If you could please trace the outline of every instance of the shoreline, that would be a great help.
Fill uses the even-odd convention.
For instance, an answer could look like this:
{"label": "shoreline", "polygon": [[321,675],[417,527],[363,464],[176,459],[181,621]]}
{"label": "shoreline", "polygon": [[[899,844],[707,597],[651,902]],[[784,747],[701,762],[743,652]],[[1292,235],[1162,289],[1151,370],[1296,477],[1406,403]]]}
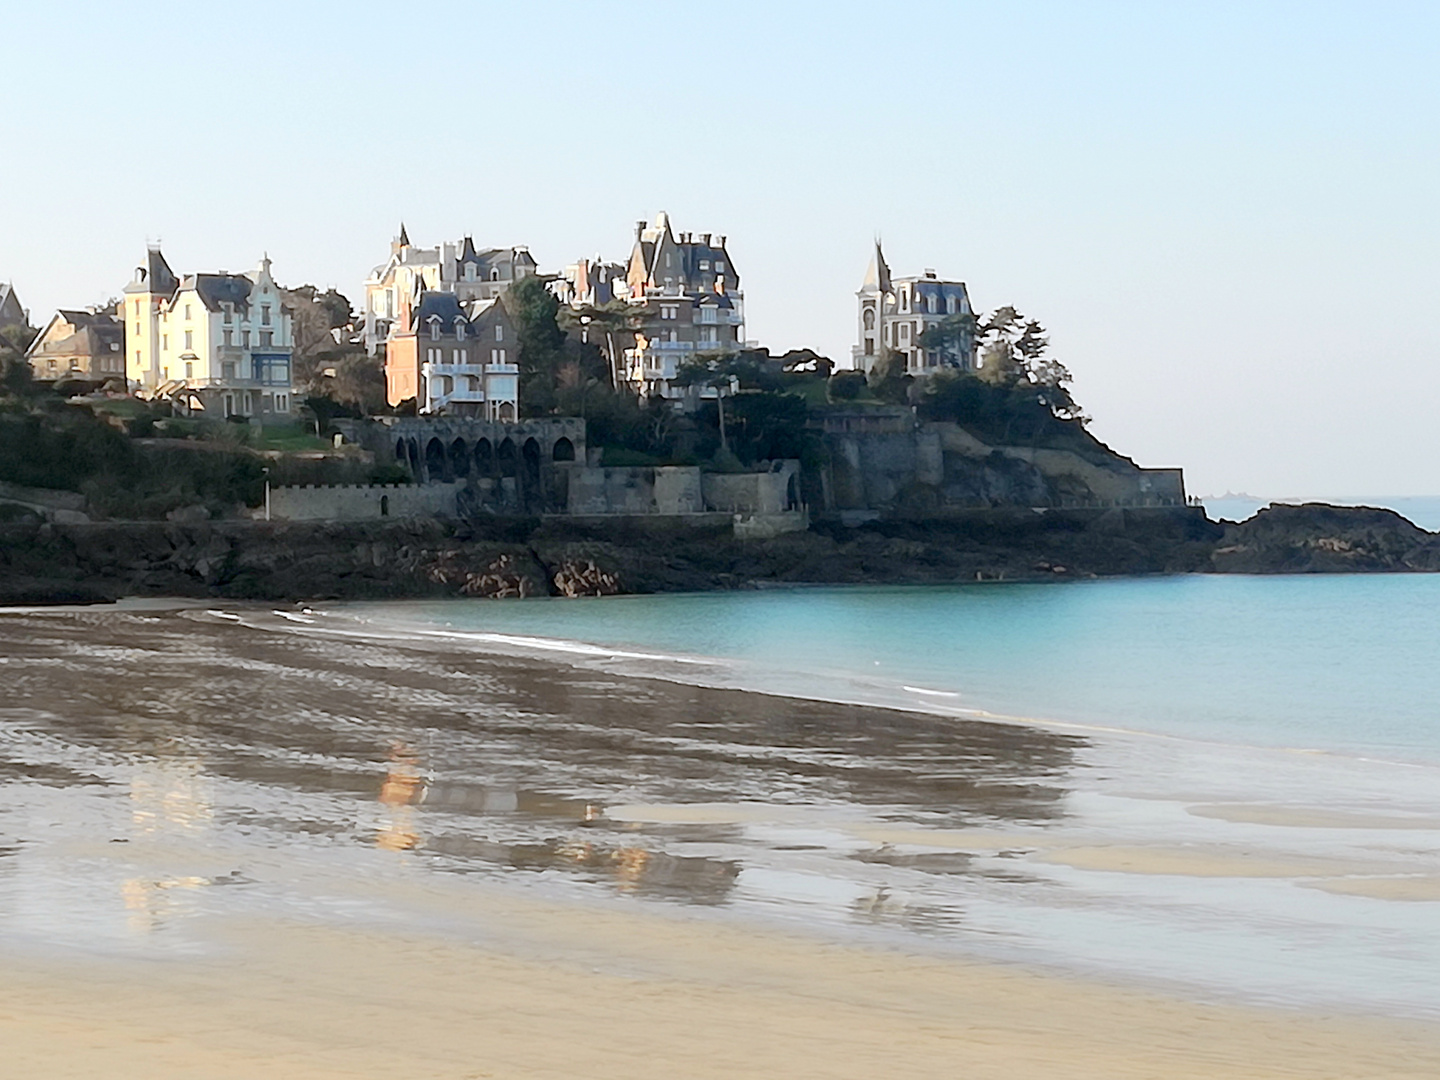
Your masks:
{"label": "shoreline", "polygon": [[484,889],[462,901],[453,890],[430,890],[414,898],[460,922],[458,934],[438,935],[258,919],[214,920],[205,927],[212,951],[162,961],[7,956],[7,979],[0,991],[0,1040],[16,1073],[165,1078],[282,1076],[303,1080],[390,1076],[586,1078],[771,1076],[1062,1077],[1070,1080],[1295,1078],[1428,1077],[1440,1070],[1440,1038],[1422,1023],[1199,1002],[1167,994],[982,962],[928,958],[756,928],[504,895]]}
{"label": "shoreline", "polygon": [[[1383,1001],[1265,1006],[1266,986],[1196,981],[1179,969],[1095,965],[1083,952],[1005,950],[1005,917],[1051,919],[1056,942],[1087,931],[1072,920],[1096,899],[1073,883],[1105,873],[1113,895],[1135,897],[1225,880],[1284,886],[1297,874],[1319,903],[1384,904],[1386,921],[1420,918],[1429,885],[1391,860],[1221,844],[1214,829],[1335,824],[1218,803],[1161,819],[1147,844],[1066,804],[1085,787],[1089,738],[1041,727],[662,681],[636,674],[454,648],[452,644],[322,639],[283,617],[260,629],[186,608],[143,611],[47,610],[0,619],[0,658],[17,675],[4,716],[50,699],[51,721],[21,720],[18,732],[79,733],[77,757],[45,759],[46,744],[8,743],[43,781],[15,784],[0,805],[0,908],[10,887],[30,881],[35,894],[12,910],[43,929],[62,881],[79,903],[104,902],[125,970],[186,979],[211,1002],[241,1001],[258,1016],[285,980],[310,977],[272,956],[261,980],[224,987],[207,957],[223,926],[259,917],[267,935],[287,936],[296,910],[329,911],[326,934],[359,932],[354,943],[408,1002],[424,979],[425,957],[457,949],[481,966],[504,926],[552,921],[549,960],[524,971],[524,986],[552,985],[562,1027],[575,1013],[601,1033],[615,1018],[590,1019],[590,997],[615,993],[614,984],[550,970],[570,963],[553,938],[624,921],[608,962],[633,984],[661,938],[726,937],[734,946],[691,961],[710,983],[653,991],[723,998],[731,1027],[788,1015],[840,1046],[850,1034],[810,1008],[828,974],[796,975],[762,1011],[744,1004],[757,955],[793,948],[801,968],[845,956],[848,971],[927,980],[969,1012],[951,982],[999,987],[1013,977],[1070,1017],[1099,995],[1125,994],[1133,1024],[1160,1024],[1154,1038],[1180,1055],[1158,1064],[1115,1026],[1086,1055],[1110,1069],[1045,1075],[1231,1075],[1178,1065],[1233,1053],[1232,1075],[1405,1075],[1365,1031],[1394,1030],[1403,1043],[1422,1020],[1380,1023]],[[1191,1035],[1215,1021],[1214,1008],[1283,1042],[1292,1024],[1339,1017],[1348,1041],[1333,1051],[1356,1068],[1332,1073],[1256,1072],[1253,1046],[1204,1050]],[[47,963],[16,956],[14,992],[0,992],[0,1016],[25,1017],[24,991],[55,994],[75,1016],[110,1016],[79,982],[47,981]],[[393,896],[432,912],[462,944],[415,945],[417,922],[399,923]],[[1034,1020],[1018,1005],[983,1022],[1011,1034],[1002,1060],[1029,1053],[1019,1032]],[[832,898],[795,895],[785,872],[820,880],[850,874],[855,887]],[[965,1015],[921,1019],[962,1049],[976,1022]],[[545,768],[510,777],[533,758],[536,748],[574,744]],[[16,810],[76,833],[16,832]],[[1433,829],[1435,822],[1349,820],[1357,828]],[[915,1075],[943,1075],[939,1051],[904,1064]],[[592,893],[597,903],[557,902],[548,882]],[[278,695],[242,707],[233,688],[265,685]],[[885,1024],[907,1022],[928,1008],[892,1001]],[[1069,1041],[1098,1022],[1089,1016],[1044,1037]],[[688,1044],[678,1040],[661,1046],[674,1076]],[[124,671],[143,672],[143,683],[112,701]],[[1020,1075],[981,1055],[975,1075]],[[514,1061],[500,1075],[564,1075]],[[1435,1008],[1426,991],[1413,998],[1418,1017]],[[587,1061],[585,1075],[608,1076],[606,1060]],[[807,1076],[802,1053],[780,1074]],[[323,994],[341,1000],[346,980],[336,977]],[[135,1025],[117,1016],[105,1039]],[[847,1075],[840,1057],[818,1075]],[[231,1068],[218,1057],[195,1071]],[[27,860],[38,873],[8,874]],[[1376,898],[1333,893],[1368,888]],[[184,1026],[163,1038],[184,1043]],[[385,927],[409,926],[403,941]]]}

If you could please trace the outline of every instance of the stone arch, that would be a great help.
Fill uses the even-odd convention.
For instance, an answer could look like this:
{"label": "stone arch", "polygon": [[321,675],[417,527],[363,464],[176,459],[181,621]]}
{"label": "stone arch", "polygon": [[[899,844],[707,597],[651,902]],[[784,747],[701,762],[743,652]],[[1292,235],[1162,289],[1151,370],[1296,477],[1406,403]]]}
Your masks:
{"label": "stone arch", "polygon": [[575,448],[573,443],[569,438],[561,436],[555,443],[552,449],[552,460],[558,462],[570,462],[575,460]]}
{"label": "stone arch", "polygon": [[514,405],[510,402],[506,401],[500,403],[497,412],[497,419],[502,422],[514,422],[515,418],[515,410]]}
{"label": "stone arch", "polygon": [[414,477],[419,478],[421,474],[420,455],[417,440],[412,438],[406,440],[406,456],[411,472]]}
{"label": "stone arch", "polygon": [[438,437],[432,437],[426,445],[425,452],[425,465],[426,479],[432,483],[449,479],[447,468],[446,453],[444,445]]}
{"label": "stone arch", "polygon": [[408,450],[405,438],[401,438],[396,441],[394,448],[394,453],[395,461],[399,464],[406,464],[408,460]]}
{"label": "stone arch", "polygon": [[523,462],[526,479],[532,481],[538,481],[540,472],[541,450],[538,442],[533,436],[526,439],[521,449],[521,457]]}
{"label": "stone arch", "polygon": [[493,447],[489,439],[483,436],[474,443],[473,453],[475,470],[476,475],[482,477],[493,476],[495,469],[495,456]]}
{"label": "stone arch", "polygon": [[450,475],[457,479],[467,477],[471,470],[471,458],[469,448],[461,437],[456,437],[450,445],[449,450],[449,464]]}
{"label": "stone arch", "polygon": [[504,477],[515,477],[517,473],[517,453],[515,445],[511,438],[507,437],[500,444],[496,454],[500,475]]}
{"label": "stone arch", "polygon": [[380,496],[380,515],[383,517],[389,516],[390,507],[388,494]]}

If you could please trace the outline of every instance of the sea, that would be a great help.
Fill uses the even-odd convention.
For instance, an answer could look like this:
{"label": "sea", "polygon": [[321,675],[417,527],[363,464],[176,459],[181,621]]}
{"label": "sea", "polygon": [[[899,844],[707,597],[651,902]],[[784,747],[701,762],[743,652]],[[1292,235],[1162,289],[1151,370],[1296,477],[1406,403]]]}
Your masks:
{"label": "sea", "polygon": [[299,918],[426,920],[370,886],[396,877],[530,890],[579,903],[642,904],[683,918],[753,920],[885,948],[1014,964],[1286,1008],[1440,1019],[1440,575],[1207,576],[929,587],[821,587],[577,599],[191,606],[1,613],[0,775],[18,779],[0,786],[0,938],[128,951],[197,948],[206,917],[259,911]]}

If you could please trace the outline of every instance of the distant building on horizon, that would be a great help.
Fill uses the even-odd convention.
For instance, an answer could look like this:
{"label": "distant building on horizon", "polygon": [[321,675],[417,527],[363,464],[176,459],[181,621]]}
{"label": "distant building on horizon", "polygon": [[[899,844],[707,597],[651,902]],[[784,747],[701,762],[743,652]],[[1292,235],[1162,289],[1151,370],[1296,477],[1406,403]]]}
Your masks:
{"label": "distant building on horizon", "polygon": [[640,394],[677,396],[669,386],[681,361],[702,355],[735,352],[745,348],[743,292],[723,234],[673,232],[667,212],[661,211],[649,226],[642,220],[636,222],[635,241],[627,268],[626,299],[640,310],[634,347],[625,351],[625,378]]}
{"label": "distant building on horizon", "polygon": [[857,292],[857,343],[852,348],[852,367],[868,375],[888,349],[904,357],[907,374],[925,375],[949,366],[972,371],[976,366],[976,344],[973,334],[961,341],[958,361],[942,356],[940,349],[922,350],[918,340],[922,333],[951,315],[974,315],[965,282],[939,278],[933,269],[926,269],[922,275],[892,278],[878,239],[862,285]]}
{"label": "distant building on horizon", "polygon": [[271,274],[271,261],[265,256],[254,274],[202,273],[176,278],[157,245],[151,245],[132,282],[125,287],[120,313],[124,326],[125,374],[130,385],[148,396],[168,397],[218,417],[290,418],[294,408],[291,316],[282,304],[282,295]]}
{"label": "distant building on horizon", "polygon": [[32,378],[42,381],[55,381],[68,378],[100,380],[112,377],[123,380],[126,374],[124,328],[118,314],[107,310],[60,309],[47,323],[26,352],[26,358],[31,368]]}
{"label": "distant building on horizon", "polygon": [[497,299],[513,282],[536,273],[536,263],[526,246],[478,249],[470,236],[430,248],[413,246],[403,222],[398,235],[392,241],[389,259],[373,269],[364,286],[364,341],[367,352],[374,355],[395,327],[403,302],[413,306],[425,291],[453,293],[462,304]]}

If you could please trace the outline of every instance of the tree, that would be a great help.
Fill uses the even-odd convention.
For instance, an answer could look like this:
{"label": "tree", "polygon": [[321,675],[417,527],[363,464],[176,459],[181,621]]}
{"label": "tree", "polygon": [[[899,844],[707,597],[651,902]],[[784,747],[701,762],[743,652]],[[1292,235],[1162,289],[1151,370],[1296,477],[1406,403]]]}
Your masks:
{"label": "tree", "polygon": [[624,380],[621,371],[621,359],[626,340],[632,343],[643,316],[643,309],[622,300],[613,300],[601,305],[587,305],[577,308],[564,307],[560,310],[559,323],[567,329],[578,329],[582,340],[600,346],[603,342],[603,351],[608,363],[610,386],[618,390]]}
{"label": "tree", "polygon": [[349,300],[332,287],[322,293],[313,285],[306,284],[293,289],[282,290],[282,298],[292,317],[293,356],[297,370],[304,370],[311,366],[321,354],[334,353],[340,345],[332,332],[353,325],[354,317]]}
{"label": "tree", "polygon": [[872,368],[868,380],[872,394],[880,400],[894,404],[906,404],[909,399],[909,393],[913,378],[906,371],[906,355],[887,346]]}
{"label": "tree", "polygon": [[923,331],[915,341],[922,349],[939,351],[942,363],[951,367],[968,367],[975,348],[978,334],[978,322],[973,313],[964,312],[950,315]]}
{"label": "tree", "polygon": [[15,394],[23,393],[31,387],[31,370],[25,355],[40,331],[27,325],[9,325],[0,329],[0,391]]}
{"label": "tree", "polygon": [[532,275],[519,279],[502,294],[501,300],[516,328],[518,342],[519,394],[522,413],[529,415],[544,415],[553,411],[556,405],[556,385],[559,369],[566,359],[566,337],[558,322],[560,305],[542,276]]}
{"label": "tree", "polygon": [[867,383],[864,374],[858,371],[843,371],[835,374],[830,377],[827,388],[829,397],[836,401],[857,399]]}

